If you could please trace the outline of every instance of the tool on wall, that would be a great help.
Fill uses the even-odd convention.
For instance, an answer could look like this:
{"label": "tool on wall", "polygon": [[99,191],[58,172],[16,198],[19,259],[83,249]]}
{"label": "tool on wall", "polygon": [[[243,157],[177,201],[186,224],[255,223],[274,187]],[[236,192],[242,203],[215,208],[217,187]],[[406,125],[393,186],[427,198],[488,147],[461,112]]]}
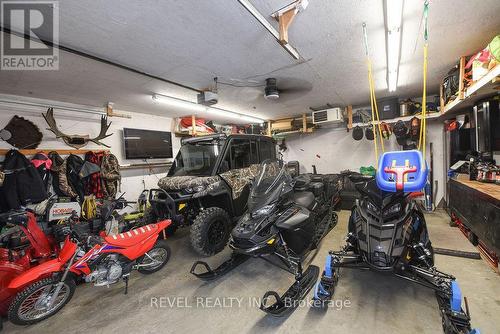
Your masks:
{"label": "tool on wall", "polygon": [[102,115],[101,120],[101,126],[99,136],[92,138],[88,135],[68,135],[59,130],[53,114],[53,108],[49,108],[45,114],[42,113],[42,115],[49,126],[48,130],[52,131],[56,136],[56,138],[62,138],[67,145],[78,149],[86,145],[90,142],[110,148],[110,146],[101,142],[104,139],[112,135],[113,134],[106,134],[111,124],[107,122],[107,117]]}

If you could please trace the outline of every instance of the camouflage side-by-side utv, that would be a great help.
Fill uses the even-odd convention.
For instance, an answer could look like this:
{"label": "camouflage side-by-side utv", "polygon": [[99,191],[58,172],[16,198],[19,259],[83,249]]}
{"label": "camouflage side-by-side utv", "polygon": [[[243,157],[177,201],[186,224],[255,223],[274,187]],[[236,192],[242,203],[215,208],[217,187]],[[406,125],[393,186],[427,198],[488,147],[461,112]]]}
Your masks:
{"label": "camouflage side-by-side utv", "polygon": [[158,183],[159,189],[150,190],[151,215],[153,220],[168,218],[173,219],[173,223],[166,233],[173,234],[178,227],[191,226],[190,234],[192,247],[202,255],[208,256],[220,252],[225,246],[228,241],[231,230],[237,220],[246,210],[246,205],[249,193],[250,183],[257,173],[258,166],[263,160],[276,158],[276,143],[272,138],[261,135],[230,135],[218,134],[207,136],[184,139],[180,149],[167,176],[161,179]]}

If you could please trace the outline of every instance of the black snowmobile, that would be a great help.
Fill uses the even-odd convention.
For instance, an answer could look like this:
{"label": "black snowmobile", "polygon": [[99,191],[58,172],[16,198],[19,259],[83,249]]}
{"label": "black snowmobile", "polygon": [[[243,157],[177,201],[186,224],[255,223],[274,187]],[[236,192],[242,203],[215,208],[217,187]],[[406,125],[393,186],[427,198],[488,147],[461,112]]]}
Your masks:
{"label": "black snowmobile", "polygon": [[[274,291],[265,292],[260,309],[274,316],[281,316],[292,310],[314,285],[320,273],[317,266],[310,265],[303,272],[303,264],[311,261],[317,251],[318,244],[337,223],[337,215],[334,209],[339,201],[338,187],[335,181],[335,176],[323,175],[301,175],[294,179],[289,174],[286,167],[280,168],[277,162],[266,161],[261,164],[259,173],[253,182],[248,202],[248,211],[238,222],[231,234],[229,245],[233,252],[231,258],[213,270],[206,262],[198,261],[191,267],[191,273],[203,280],[213,280],[228,272],[251,257],[261,258],[295,275],[295,282],[281,297]],[[203,273],[196,273],[196,268],[200,265],[207,270]]]}
{"label": "black snowmobile", "polygon": [[[411,192],[423,188],[427,177],[426,172],[417,167],[422,164],[421,154],[417,151],[387,152],[391,155],[386,159],[381,159],[376,178],[351,173],[350,178],[361,194],[351,212],[345,246],[339,251],[330,251],[325,266],[321,279],[315,287],[314,299],[321,302],[314,304],[327,306],[334,293],[335,287],[339,280],[340,268],[368,269],[392,273],[396,276],[432,289],[434,289],[442,316],[444,333],[480,333],[476,330],[471,330],[467,301],[465,298],[465,312],[462,308],[461,291],[453,276],[437,270],[434,266],[434,254],[423,213],[415,201],[411,199]],[[407,156],[417,157],[416,161],[410,165]],[[395,161],[402,161],[404,166],[397,166]],[[405,182],[412,185],[406,187]],[[399,154],[404,159],[399,159]]]}

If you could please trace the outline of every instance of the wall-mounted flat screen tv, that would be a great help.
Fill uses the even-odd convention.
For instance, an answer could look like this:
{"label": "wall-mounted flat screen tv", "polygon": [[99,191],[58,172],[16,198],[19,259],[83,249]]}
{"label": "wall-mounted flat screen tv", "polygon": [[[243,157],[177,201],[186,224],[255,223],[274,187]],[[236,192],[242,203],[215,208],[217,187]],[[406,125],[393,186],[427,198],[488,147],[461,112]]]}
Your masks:
{"label": "wall-mounted flat screen tv", "polygon": [[170,132],[125,128],[123,130],[125,153],[126,159],[144,159],[167,158],[173,158],[172,145],[172,136]]}

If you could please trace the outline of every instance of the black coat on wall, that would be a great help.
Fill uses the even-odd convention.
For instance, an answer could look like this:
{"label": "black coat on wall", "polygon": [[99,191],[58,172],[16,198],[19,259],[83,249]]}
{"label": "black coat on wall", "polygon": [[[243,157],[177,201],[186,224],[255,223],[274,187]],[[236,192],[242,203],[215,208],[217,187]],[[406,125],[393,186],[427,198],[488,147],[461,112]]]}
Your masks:
{"label": "black coat on wall", "polygon": [[3,166],[5,174],[5,179],[3,185],[0,189],[0,203],[2,211],[13,209],[17,209],[28,204],[39,203],[47,198],[47,194],[42,180],[39,174],[35,168],[27,158],[17,150],[11,150],[6,154]]}

